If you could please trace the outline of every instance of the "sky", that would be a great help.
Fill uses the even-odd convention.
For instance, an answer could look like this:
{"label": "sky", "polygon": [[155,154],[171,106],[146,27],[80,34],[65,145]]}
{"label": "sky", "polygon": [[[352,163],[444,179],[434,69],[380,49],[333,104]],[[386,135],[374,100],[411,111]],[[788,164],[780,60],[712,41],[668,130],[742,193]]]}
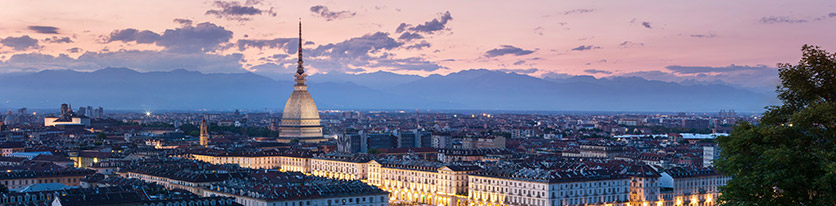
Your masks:
{"label": "sky", "polygon": [[288,77],[295,70],[298,24],[302,20],[306,70],[313,75],[333,72],[366,73],[380,71],[427,76],[480,68],[525,74],[537,77],[562,78],[579,75],[602,77],[636,76],[654,80],[682,82],[717,82],[752,88],[773,88],[777,83],[777,63],[797,63],[802,44],[817,45],[832,52],[836,47],[836,1],[767,1],[763,0],[719,1],[452,1],[334,1],[270,1],[264,0],[226,1],[0,1],[0,73],[33,72],[48,69],[66,69],[92,71],[108,67],[126,67],[140,71],[166,71],[182,69],[213,73],[252,72],[275,78]]}

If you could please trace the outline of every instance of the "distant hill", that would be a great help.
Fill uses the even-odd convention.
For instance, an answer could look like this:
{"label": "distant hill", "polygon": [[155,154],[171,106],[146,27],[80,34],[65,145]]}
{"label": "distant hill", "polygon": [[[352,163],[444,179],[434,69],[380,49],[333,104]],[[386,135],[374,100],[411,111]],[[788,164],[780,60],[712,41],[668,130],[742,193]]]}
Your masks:
{"label": "distant hill", "polygon": [[[143,73],[124,68],[106,68],[92,72],[80,72],[69,70],[47,70],[35,73],[10,77],[0,77],[0,101],[9,107],[56,108],[62,103],[70,103],[77,106],[86,105],[98,105],[112,109],[175,109],[182,110],[205,109],[268,109],[280,112],[292,90],[292,81],[279,81],[250,73],[220,74],[205,74],[193,71],[177,70],[166,72],[147,72]],[[391,94],[350,83],[329,83],[309,84],[309,90],[320,108],[326,109],[377,108],[383,109],[412,108],[427,105],[443,107],[448,105],[424,100],[418,97],[402,96]]]}
{"label": "distant hill", "polygon": [[[354,75],[348,74],[314,75],[310,77],[309,89],[320,109],[450,109],[595,111],[717,111],[721,109],[743,111],[761,111],[763,107],[776,101],[774,97],[730,86],[716,84],[700,85],[682,85],[675,83],[645,80],[639,77],[599,79],[589,76],[580,76],[563,79],[543,79],[519,74],[488,70],[466,70],[448,75],[433,75],[426,77],[381,72]],[[68,70],[47,70],[35,73],[0,76],[0,104],[10,107],[55,108],[62,103],[71,103],[77,106],[86,105],[98,105],[112,109],[173,109],[184,110],[207,109],[240,109],[280,111],[293,88],[291,78],[276,80],[251,73],[221,74],[205,74],[193,71],[177,70],[166,72],[139,72],[124,68],[106,68],[93,72],[80,72]]]}

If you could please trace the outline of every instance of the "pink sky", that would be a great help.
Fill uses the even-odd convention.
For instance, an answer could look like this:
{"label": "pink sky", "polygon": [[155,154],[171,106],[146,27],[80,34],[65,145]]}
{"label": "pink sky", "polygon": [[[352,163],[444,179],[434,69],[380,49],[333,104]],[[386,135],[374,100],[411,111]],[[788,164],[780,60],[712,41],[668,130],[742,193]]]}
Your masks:
{"label": "pink sky", "polygon": [[[183,27],[173,19],[191,19],[194,25],[207,22],[232,32],[231,38],[225,39],[212,51],[198,51],[198,53],[219,56],[240,54],[240,67],[205,69],[199,66],[183,68],[207,72],[231,72],[282,73],[278,67],[253,67],[264,63],[293,64],[293,56],[277,59],[262,59],[277,54],[286,54],[282,49],[267,47],[238,49],[237,40],[264,40],[296,37],[297,18],[303,18],[304,39],[316,43],[305,46],[306,51],[326,45],[382,31],[401,45],[362,56],[373,63],[360,65],[322,56],[311,56],[320,59],[307,61],[311,73],[335,71],[373,72],[383,70],[404,74],[443,74],[477,68],[525,72],[533,76],[557,73],[603,77],[633,74],[637,72],[658,71],[680,77],[684,76],[706,81],[739,77],[744,79],[761,78],[768,75],[722,71],[728,65],[773,67],[780,62],[797,62],[802,44],[814,44],[830,50],[836,49],[836,1],[766,1],[760,0],[724,1],[420,1],[420,5],[412,1],[277,1],[249,2],[239,1],[238,5],[258,9],[262,14],[219,17],[206,12],[212,10],[221,10],[220,4],[212,1],[0,1],[0,39],[27,36],[38,41],[38,45],[29,47],[0,43],[0,73],[65,68],[90,71],[105,66],[124,66],[140,70],[164,70],[165,65],[191,65],[180,61],[201,61],[200,58],[177,59],[146,66],[140,61],[134,64],[120,65],[118,59],[76,61],[85,51],[102,55],[128,50],[163,52],[166,46],[130,41],[113,41],[110,33],[130,28],[150,31],[161,35],[167,30]],[[440,20],[446,11],[452,18],[439,30],[420,34],[424,38],[405,42],[397,38],[402,34],[395,30],[401,24],[420,25],[435,19]],[[13,55],[34,53],[53,55],[66,54],[71,58],[49,63],[32,60],[9,61]],[[703,67],[718,67],[721,71],[705,73],[676,73],[665,68],[672,65]],[[405,70],[396,66],[408,59],[435,65],[441,69]],[[503,45],[519,48],[524,52],[486,57],[487,52]],[[329,20],[311,9],[320,4],[335,16]],[[56,33],[37,33],[30,26],[57,27]],[[375,64],[381,59],[397,60],[395,65]],[[406,49],[420,42],[431,46],[418,49]],[[55,38],[69,37],[71,42],[51,43]],[[579,51],[571,50],[582,46],[590,49]]]}

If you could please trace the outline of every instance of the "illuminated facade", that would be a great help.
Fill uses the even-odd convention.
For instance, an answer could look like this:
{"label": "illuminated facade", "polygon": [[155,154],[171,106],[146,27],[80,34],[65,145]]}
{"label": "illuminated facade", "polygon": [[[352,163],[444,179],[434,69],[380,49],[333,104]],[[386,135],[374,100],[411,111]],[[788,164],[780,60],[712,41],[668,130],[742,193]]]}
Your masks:
{"label": "illuminated facade", "polygon": [[344,180],[366,180],[368,176],[368,163],[372,157],[358,154],[338,154],[332,153],[310,158],[311,174],[315,176]]}
{"label": "illuminated facade", "polygon": [[539,206],[562,205],[622,205],[627,202],[630,187],[628,178],[619,175],[599,173],[595,171],[577,172],[560,172],[522,168],[496,168],[486,170],[469,176],[468,199],[471,205],[532,205]]}
{"label": "illuminated facade", "polygon": [[405,161],[373,160],[368,163],[368,184],[378,187],[389,192],[389,197],[391,201],[401,201],[443,206],[460,205],[467,205],[466,193],[467,189],[467,174],[478,170],[478,167],[466,166],[459,166],[443,165],[443,163],[418,161],[411,160]]}
{"label": "illuminated facade", "polygon": [[724,185],[732,178],[724,176],[709,168],[687,168],[677,167],[666,170],[661,179],[663,185],[672,186],[672,194],[668,195],[672,198],[666,200],[665,206],[706,206],[715,205],[720,194],[719,187]]}
{"label": "illuminated facade", "polygon": [[310,174],[311,162],[311,155],[303,152],[289,151],[265,151],[263,152],[241,153],[217,152],[209,152],[195,153],[190,155],[192,159],[213,164],[236,164],[244,168],[259,169],[280,169],[280,171],[299,172]]}

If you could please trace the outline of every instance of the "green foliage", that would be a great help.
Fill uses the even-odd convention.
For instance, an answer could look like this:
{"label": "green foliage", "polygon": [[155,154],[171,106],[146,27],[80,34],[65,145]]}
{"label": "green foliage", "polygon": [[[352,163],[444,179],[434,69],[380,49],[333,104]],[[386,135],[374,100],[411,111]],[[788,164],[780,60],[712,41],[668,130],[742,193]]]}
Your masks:
{"label": "green foliage", "polygon": [[195,125],[191,124],[183,124],[178,128],[186,134],[193,134],[193,132],[197,132],[197,135],[193,135],[194,137],[199,136],[199,127]]}
{"label": "green foliage", "polygon": [[782,81],[777,91],[778,97],[784,104],[779,106],[770,106],[758,125],[745,122],[738,124],[728,137],[717,137],[718,144],[722,149],[716,164],[720,171],[733,177],[721,190],[720,202],[726,205],[836,205],[836,55],[828,53],[818,47],[805,45],[802,50],[804,55],[798,65],[779,64],[779,76]]}
{"label": "green foliage", "polygon": [[107,137],[108,136],[104,133],[100,133],[102,132],[96,134],[96,136],[97,139],[106,139]]}

